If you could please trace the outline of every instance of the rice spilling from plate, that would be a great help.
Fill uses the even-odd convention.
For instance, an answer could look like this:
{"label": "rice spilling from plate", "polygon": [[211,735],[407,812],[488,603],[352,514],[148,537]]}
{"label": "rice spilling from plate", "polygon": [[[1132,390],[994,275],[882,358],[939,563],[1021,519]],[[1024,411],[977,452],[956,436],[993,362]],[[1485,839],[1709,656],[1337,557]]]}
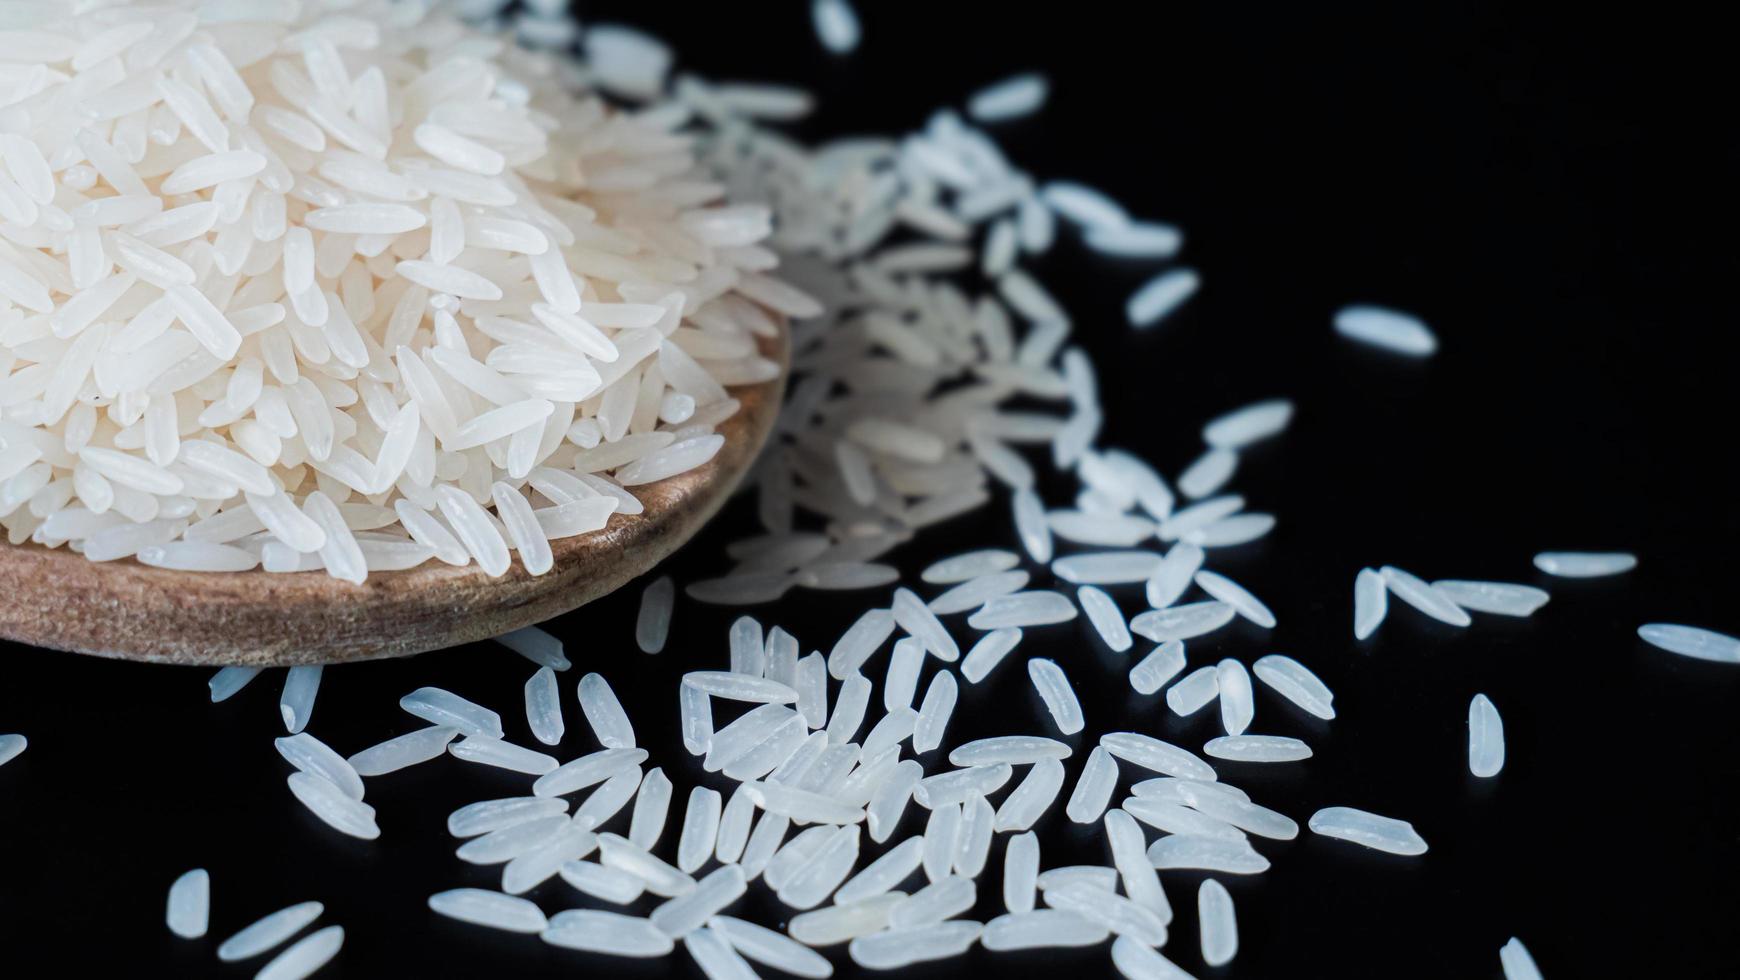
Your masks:
{"label": "rice spilling from plate", "polygon": [[718,427],[739,409],[728,388],[779,377],[759,343],[777,334],[776,315],[814,315],[810,298],[770,278],[769,209],[725,204],[725,186],[704,176],[680,119],[620,112],[574,77],[572,63],[518,47],[418,3],[173,3],[49,5],[61,19],[6,33],[7,70],[0,80],[0,523],[10,540],[189,570],[324,570],[344,580],[436,560],[505,573],[514,551],[533,574],[550,567],[548,540],[596,530],[632,504],[632,488],[703,466],[723,448]]}

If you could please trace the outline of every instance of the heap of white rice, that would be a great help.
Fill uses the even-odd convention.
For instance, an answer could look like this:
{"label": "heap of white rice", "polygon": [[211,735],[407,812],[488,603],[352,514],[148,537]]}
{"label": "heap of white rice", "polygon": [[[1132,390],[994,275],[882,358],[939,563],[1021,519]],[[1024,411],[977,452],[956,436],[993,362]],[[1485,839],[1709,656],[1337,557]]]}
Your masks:
{"label": "heap of white rice", "polygon": [[534,574],[551,566],[549,539],[589,532],[638,505],[625,490],[705,464],[724,441],[714,429],[738,408],[726,388],[777,376],[755,342],[776,330],[769,313],[814,314],[810,300],[769,278],[768,209],[723,205],[724,187],[698,174],[690,139],[672,130],[681,119],[617,113],[595,94],[571,94],[552,61],[427,10],[424,3],[164,0],[156,3],[41,4],[42,22],[0,31],[0,511],[8,539],[199,571],[323,569],[348,581],[434,559],[504,573],[513,550]]}

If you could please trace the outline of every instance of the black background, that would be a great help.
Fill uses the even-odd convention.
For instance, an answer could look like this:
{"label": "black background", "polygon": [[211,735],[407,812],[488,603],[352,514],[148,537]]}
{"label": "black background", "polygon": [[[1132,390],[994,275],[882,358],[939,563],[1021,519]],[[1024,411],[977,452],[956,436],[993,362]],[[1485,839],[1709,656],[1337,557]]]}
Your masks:
{"label": "black background", "polygon": [[[1212,563],[1266,598],[1281,620],[1272,634],[1241,625],[1189,646],[1192,665],[1283,650],[1312,666],[1337,693],[1338,720],[1319,724],[1263,691],[1253,730],[1303,736],[1318,754],[1303,765],[1221,767],[1224,776],[1301,821],[1318,807],[1346,803],[1413,820],[1432,850],[1405,860],[1314,837],[1259,845],[1275,864],[1264,876],[1229,878],[1244,941],[1232,966],[1209,971],[1196,955],[1193,873],[1166,874],[1177,917],[1167,953],[1199,976],[1497,977],[1499,945],[1521,935],[1548,976],[1729,976],[1740,956],[1736,890],[1740,669],[1678,659],[1637,642],[1634,627],[1658,618],[1734,631],[1735,413],[1734,82],[1715,24],[1652,10],[1551,12],[1514,5],[996,5],[878,1],[861,5],[866,41],[850,59],[827,57],[811,36],[806,4],[587,3],[582,16],[645,25],[680,47],[684,66],[714,77],[783,80],[813,87],[824,105],[803,136],[902,131],[1011,71],[1042,68],[1055,85],[1044,116],[997,129],[1012,159],[1041,178],[1074,177],[1112,192],[1136,214],[1181,223],[1206,287],[1177,318],[1144,335],[1123,325],[1121,303],[1151,267],[1094,259],[1068,239],[1034,268],[1075,314],[1076,338],[1097,360],[1109,419],[1103,443],[1133,448],[1174,474],[1194,456],[1204,419],[1257,398],[1287,395],[1300,409],[1285,439],[1248,453],[1234,486],[1282,521],[1268,542],[1215,553]],[[526,780],[447,759],[368,782],[385,836],[370,844],[335,835],[293,803],[276,752],[278,675],[265,675],[227,704],[207,704],[204,671],[112,663],[9,645],[0,648],[0,731],[26,732],[31,748],[0,774],[0,973],[55,976],[103,965],[136,975],[220,975],[212,950],[224,936],[269,910],[317,897],[349,935],[330,976],[699,975],[682,955],[654,963],[588,957],[435,918],[423,899],[448,886],[493,886],[498,871],[457,862],[443,817],[470,800],[523,793]],[[570,757],[593,747],[573,698],[580,667],[603,670],[679,789],[663,844],[672,847],[693,765],[674,727],[676,675],[723,661],[730,612],[681,600],[670,648],[651,659],[632,647],[637,585],[553,623],[578,667],[562,677]],[[485,646],[329,671],[309,730],[346,754],[419,725],[394,706],[413,686],[439,684],[497,708],[526,745],[520,687],[533,668],[514,654]],[[1359,566],[1389,562],[1432,576],[1540,583],[1554,600],[1526,622],[1487,617],[1459,632],[1402,609],[1365,645],[1350,639],[1350,584]],[[1130,727],[1196,747],[1219,730],[1211,710],[1182,723],[1124,683],[1127,667],[1081,624],[1030,632],[1019,654],[1055,656],[1077,682],[1088,718],[1067,785],[1096,733]],[[1387,302],[1423,315],[1443,340],[1440,356],[1420,364],[1353,347],[1331,335],[1330,313],[1348,301]],[[966,686],[949,740],[1040,728],[1044,714],[1014,656],[982,685]],[[1015,546],[1002,501],[894,553],[903,572],[972,546]],[[762,615],[824,651],[874,595],[808,595]],[[1587,582],[1542,580],[1528,558],[1542,548],[1635,549],[1642,565],[1626,577]],[[165,887],[193,865],[214,876],[211,937],[182,942],[161,925]],[[1466,707],[1483,690],[1504,714],[1511,756],[1494,781],[1466,775]],[[1053,954],[971,955],[915,973],[1110,971],[1104,948]],[[741,502],[664,568],[686,582],[722,569],[721,546],[751,524]],[[1058,803],[1040,825],[1045,866],[1107,860],[1097,831],[1068,823]],[[1001,842],[981,883],[981,918],[1000,912]],[[586,902],[558,880],[533,894],[548,911]],[[784,922],[758,887],[739,914]],[[1141,608],[1134,589],[1116,592],[1128,614]]]}

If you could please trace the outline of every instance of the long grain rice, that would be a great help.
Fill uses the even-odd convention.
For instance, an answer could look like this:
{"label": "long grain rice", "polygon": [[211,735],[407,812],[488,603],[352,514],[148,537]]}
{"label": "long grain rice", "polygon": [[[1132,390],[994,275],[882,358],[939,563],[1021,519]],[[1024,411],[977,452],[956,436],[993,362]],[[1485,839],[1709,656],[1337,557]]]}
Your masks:
{"label": "long grain rice", "polygon": [[1334,329],[1344,337],[1401,354],[1414,357],[1429,357],[1437,351],[1438,339],[1421,320],[1409,314],[1376,306],[1356,305],[1343,308],[1334,317]]}
{"label": "long grain rice", "polygon": [[1644,641],[1666,651],[1688,657],[1722,663],[1740,663],[1740,638],[1697,627],[1673,624],[1653,623],[1640,626],[1637,633]]}
{"label": "long grain rice", "polygon": [[1309,826],[1314,833],[1360,844],[1373,849],[1401,855],[1418,855],[1427,851],[1427,844],[1407,822],[1348,807],[1331,807],[1318,810],[1310,819]]}
{"label": "long grain rice", "polygon": [[1389,591],[1423,613],[1435,619],[1453,626],[1465,627],[1471,624],[1471,617],[1444,593],[1409,573],[1392,566],[1384,566],[1380,572]]}
{"label": "long grain rice", "polygon": [[1496,708],[1485,694],[1477,694],[1472,700],[1469,710],[1469,767],[1472,774],[1478,777],[1493,777],[1503,768],[1505,758],[1505,745],[1502,721]]}
{"label": "long grain rice", "polygon": [[1534,557],[1534,564],[1541,571],[1554,576],[1576,578],[1599,577],[1624,573],[1636,567],[1638,561],[1634,555],[1622,552],[1541,552]]}
{"label": "long grain rice", "polygon": [[1295,660],[1282,654],[1271,654],[1258,659],[1253,668],[1253,673],[1263,682],[1285,698],[1309,713],[1324,720],[1331,720],[1335,717],[1332,692],[1313,673]]}
{"label": "long grain rice", "polygon": [[210,905],[210,878],[207,871],[203,868],[191,870],[178,877],[172,884],[168,894],[166,916],[166,923],[171,932],[183,938],[192,939],[205,935],[208,926]]}
{"label": "long grain rice", "polygon": [[1148,695],[1154,694],[1182,672],[1185,666],[1185,649],[1182,641],[1170,640],[1157,646],[1129,671],[1130,686],[1139,694]]}
{"label": "long grain rice", "polygon": [[1054,661],[1043,658],[1033,658],[1028,661],[1028,672],[1034,687],[1047,709],[1056,728],[1066,736],[1081,731],[1085,723],[1081,707],[1067,676]]}
{"label": "long grain rice", "polygon": [[1505,980],[1543,980],[1543,976],[1529,951],[1518,938],[1511,937],[1500,950],[1500,960]]}
{"label": "long grain rice", "polygon": [[1035,73],[1026,73],[1009,78],[979,91],[970,98],[967,105],[968,115],[981,122],[999,122],[1027,115],[1037,111],[1043,106],[1048,94],[1048,84],[1045,76]]}
{"label": "long grain rice", "polygon": [[1232,898],[1221,883],[1209,878],[1200,885],[1198,896],[1198,912],[1203,960],[1212,967],[1220,967],[1231,961],[1237,953],[1239,940]]}
{"label": "long grain rice", "polygon": [[277,947],[323,914],[324,906],[319,901],[310,901],[287,907],[265,916],[232,935],[219,946],[215,954],[220,961],[231,962],[251,958]]}

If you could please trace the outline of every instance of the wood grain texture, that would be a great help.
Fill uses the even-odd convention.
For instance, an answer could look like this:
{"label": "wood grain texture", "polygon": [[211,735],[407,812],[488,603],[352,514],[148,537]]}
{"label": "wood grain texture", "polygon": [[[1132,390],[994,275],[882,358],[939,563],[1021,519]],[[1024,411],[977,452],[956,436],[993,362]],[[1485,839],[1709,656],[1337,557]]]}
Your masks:
{"label": "wood grain texture", "polygon": [[506,575],[491,579],[475,564],[457,568],[434,561],[410,570],[373,573],[359,586],[318,573],[201,573],[152,568],[130,559],[96,564],[69,550],[0,544],[0,637],[41,647],[124,659],[192,665],[286,666],[403,656],[478,641],[562,614],[609,593],[648,570],[688,540],[720,509],[749,469],[777,419],[789,357],[786,332],[779,338],[762,342],[763,353],[782,364],[779,380],[731,389],[742,409],[718,428],[727,438],[719,453],[705,466],[633,491],[646,505],[642,515],[612,517],[604,530],[552,541],[555,566],[542,576],[530,576],[516,558]]}

